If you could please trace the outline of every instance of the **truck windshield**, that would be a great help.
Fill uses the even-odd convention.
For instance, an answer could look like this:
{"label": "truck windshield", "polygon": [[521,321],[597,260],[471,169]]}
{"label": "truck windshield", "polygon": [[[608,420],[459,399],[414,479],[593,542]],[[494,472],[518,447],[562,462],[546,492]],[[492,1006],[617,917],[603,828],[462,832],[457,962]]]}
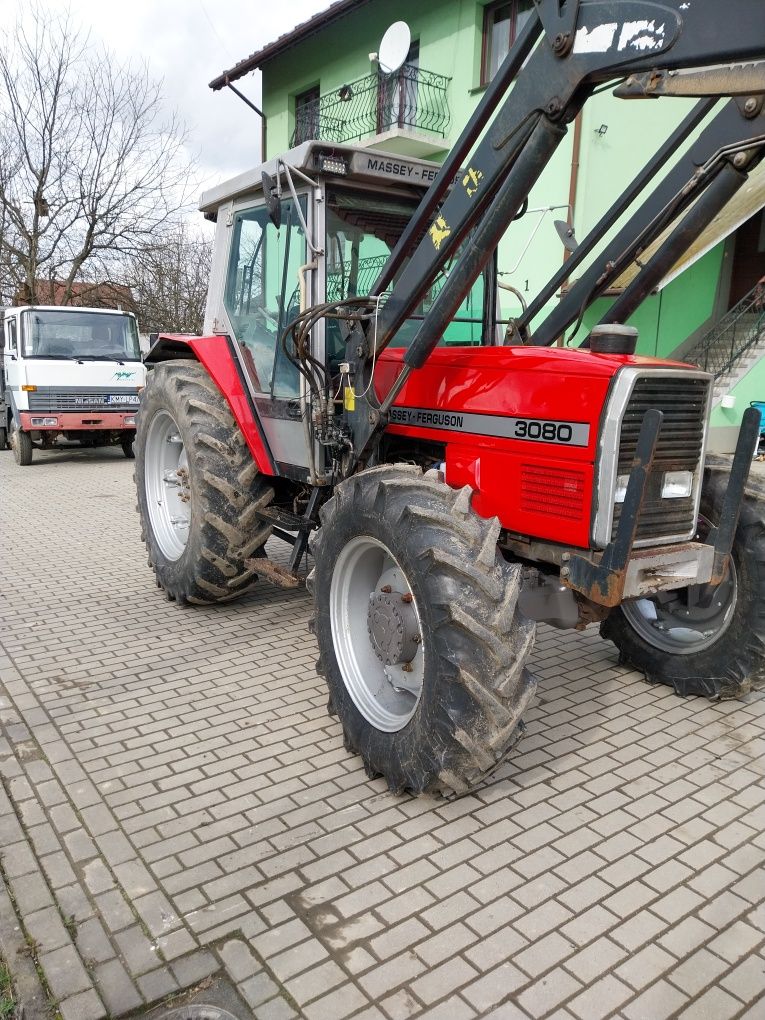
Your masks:
{"label": "truck windshield", "polygon": [[[327,189],[326,236],[327,271],[326,300],[331,301],[368,293],[407,223],[417,207],[417,201],[404,198],[339,189]],[[484,276],[479,276],[440,341],[440,346],[480,345],[483,341]],[[443,285],[448,274],[448,266],[438,277],[412,316],[399,331],[390,345],[396,347],[408,346],[413,339],[425,314]]]}
{"label": "truck windshield", "polygon": [[31,310],[23,313],[23,348],[25,357],[91,360],[140,361],[140,351],[137,327],[133,317],[123,313],[82,311],[72,308],[45,310]]}

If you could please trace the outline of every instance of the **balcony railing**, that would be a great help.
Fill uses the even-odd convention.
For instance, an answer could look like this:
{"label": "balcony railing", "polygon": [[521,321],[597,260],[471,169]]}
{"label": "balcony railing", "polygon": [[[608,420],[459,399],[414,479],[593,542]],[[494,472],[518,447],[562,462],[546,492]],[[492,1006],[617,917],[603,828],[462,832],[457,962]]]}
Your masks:
{"label": "balcony railing", "polygon": [[450,121],[447,91],[450,78],[406,63],[393,75],[370,74],[306,104],[296,110],[296,122],[291,142],[293,146],[309,139],[340,142],[349,142],[397,128],[403,128],[445,137]]}

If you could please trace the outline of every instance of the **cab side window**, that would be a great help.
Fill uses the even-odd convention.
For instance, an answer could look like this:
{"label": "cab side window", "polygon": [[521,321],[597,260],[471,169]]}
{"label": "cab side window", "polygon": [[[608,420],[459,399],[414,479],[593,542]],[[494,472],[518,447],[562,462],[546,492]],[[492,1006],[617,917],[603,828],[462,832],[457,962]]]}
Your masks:
{"label": "cab side window", "polygon": [[17,353],[17,343],[16,320],[12,318],[5,322],[5,336],[7,349],[11,352],[15,354]]}
{"label": "cab side window", "polygon": [[[299,269],[306,261],[306,242],[292,200],[282,202],[281,226],[276,228],[263,207],[243,211],[235,215],[232,244],[225,290],[225,305],[238,342],[244,346],[256,388],[263,393],[269,392],[275,397],[293,397],[299,393],[298,369],[285,356],[279,344],[279,337],[286,325],[295,318],[299,310]],[[304,216],[306,206],[301,198]]]}

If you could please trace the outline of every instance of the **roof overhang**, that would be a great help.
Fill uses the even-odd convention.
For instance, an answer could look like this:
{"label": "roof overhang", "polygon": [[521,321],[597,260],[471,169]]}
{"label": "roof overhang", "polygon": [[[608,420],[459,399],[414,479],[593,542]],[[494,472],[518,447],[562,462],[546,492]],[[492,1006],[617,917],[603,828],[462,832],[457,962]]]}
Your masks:
{"label": "roof overhang", "polygon": [[281,36],[260,50],[241,60],[231,68],[223,72],[209,83],[209,87],[214,90],[219,90],[254,70],[340,19],[345,15],[371,1],[369,0],[336,0],[327,9],[295,27],[292,31]]}
{"label": "roof overhang", "polygon": [[[660,283],[658,289],[661,290],[719,243],[724,240],[755,214],[765,207],[765,160],[749,173],[748,179],[715,219],[687,250]],[[640,270],[634,262],[619,278],[614,285],[614,289],[621,289],[627,286]],[[640,261],[644,264],[663,242],[676,224],[674,224],[641,254]]]}

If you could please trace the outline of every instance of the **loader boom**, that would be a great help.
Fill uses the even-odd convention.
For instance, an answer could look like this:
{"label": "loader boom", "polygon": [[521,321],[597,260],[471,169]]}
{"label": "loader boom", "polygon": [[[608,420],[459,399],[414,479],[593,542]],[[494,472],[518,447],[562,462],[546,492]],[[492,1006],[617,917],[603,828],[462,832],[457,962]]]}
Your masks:
{"label": "loader boom", "polygon": [[[599,84],[629,79],[634,94],[654,95],[644,83],[689,68],[715,67],[714,74],[696,74],[689,94],[715,96],[736,95],[758,81],[765,92],[764,69],[735,66],[765,59],[765,7],[756,0],[733,0],[722,19],[715,0],[658,4],[647,0],[535,1],[536,17],[530,20],[500,69],[496,86],[488,89],[370,292],[377,298],[391,288],[374,321],[354,331],[347,348],[352,377],[367,383],[374,359],[389,345],[442,268],[461,251],[407,351],[402,372],[379,406],[374,397],[359,401],[345,416],[353,438],[355,464],[369,456],[370,441],[386,423],[386,413],[412,371],[424,364],[566,132],[566,128]],[[710,185],[713,195],[676,230],[669,247],[662,246],[661,261],[641,273],[609,321],[622,321],[650,288],[661,265],[682,252],[742,184],[765,150],[760,98],[756,94],[729,104],[723,117],[708,128],[702,142],[720,153],[704,173],[691,174],[690,186],[681,191],[688,178],[688,160],[682,161],[608,248],[626,263]],[[600,259],[571,297],[531,342],[548,345],[560,332],[560,323],[576,319],[578,298],[592,300],[608,283]],[[708,110],[704,99],[661,151],[665,159],[680,146]],[[588,238],[587,252],[596,244],[615,217],[606,216]],[[525,327],[542,302],[541,296],[524,318]],[[486,131],[472,155],[469,151],[483,126]],[[649,183],[650,172],[638,176],[643,187]],[[447,189],[459,167],[456,184],[447,195]]]}

